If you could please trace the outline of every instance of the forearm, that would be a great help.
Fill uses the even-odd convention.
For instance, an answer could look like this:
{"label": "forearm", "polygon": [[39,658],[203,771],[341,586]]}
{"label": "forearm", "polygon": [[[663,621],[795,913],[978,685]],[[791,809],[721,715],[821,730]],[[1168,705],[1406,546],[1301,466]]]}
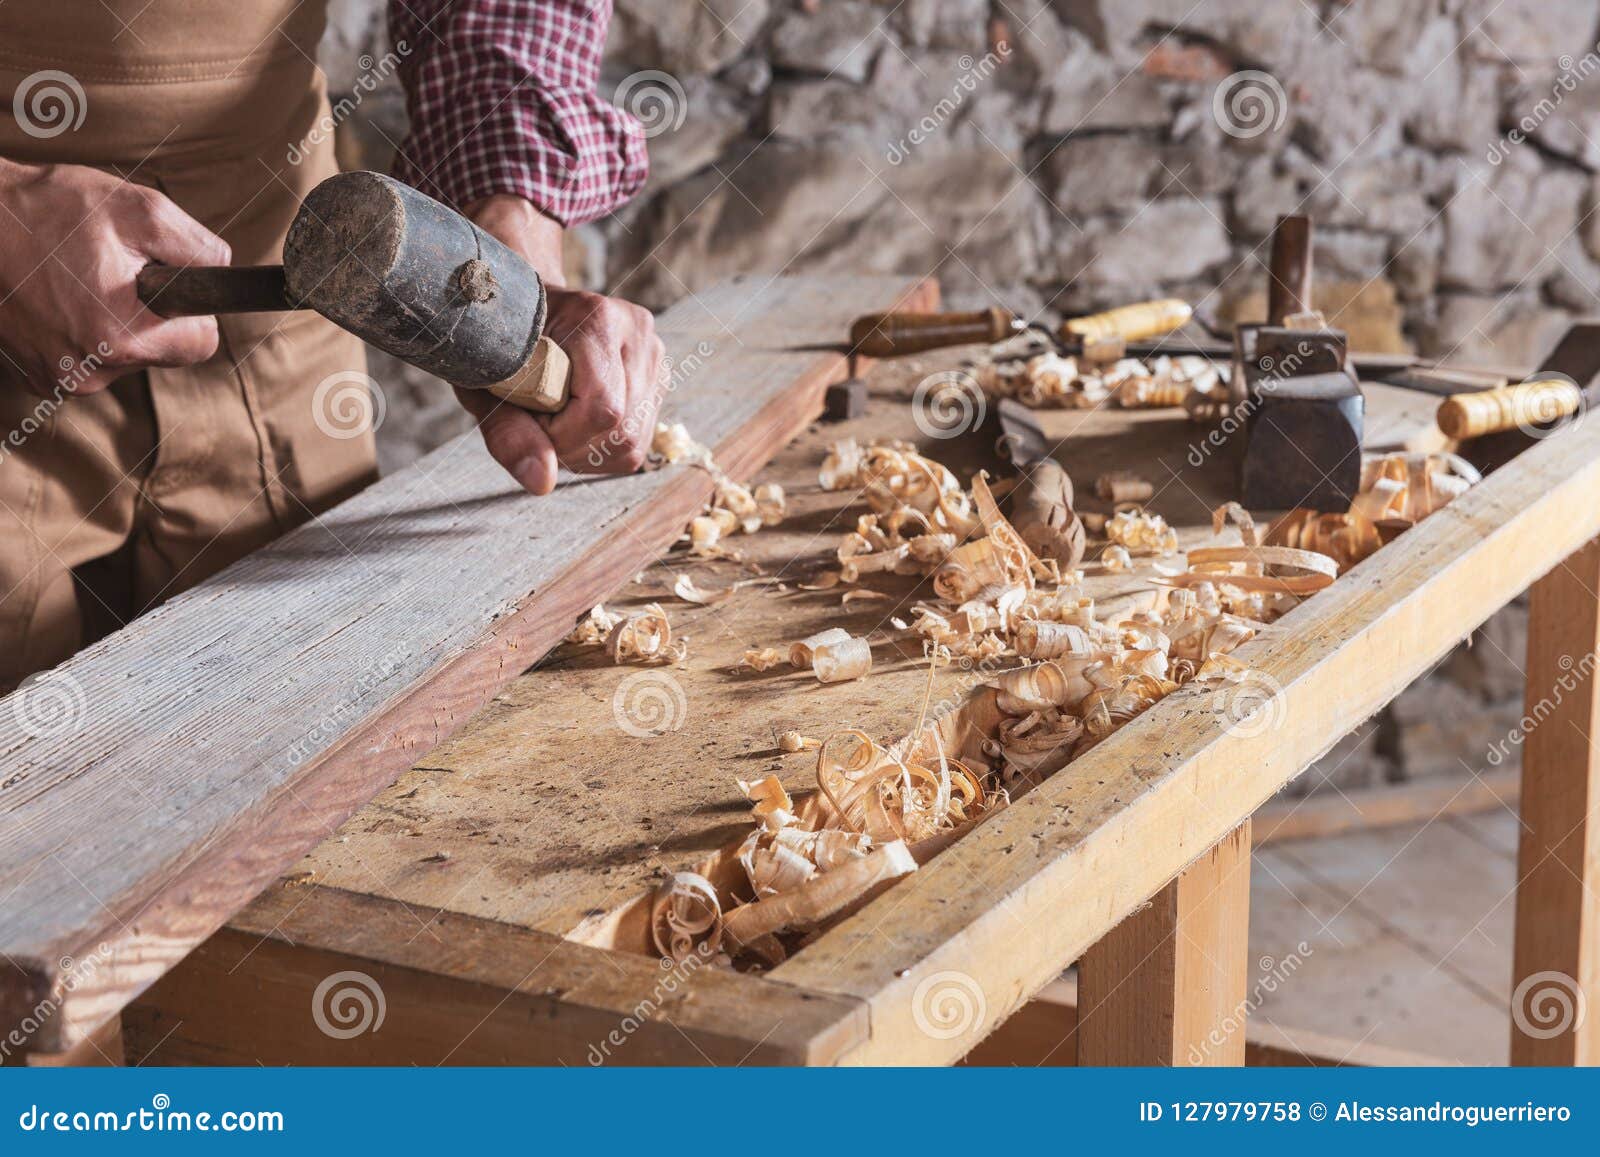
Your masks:
{"label": "forearm", "polygon": [[391,0],[390,32],[400,54],[412,125],[396,163],[396,175],[448,203],[464,208],[498,194],[521,197],[557,224],[569,226],[606,215],[639,191],[648,169],[643,135],[636,123],[597,94],[601,55],[611,12],[611,0]]}

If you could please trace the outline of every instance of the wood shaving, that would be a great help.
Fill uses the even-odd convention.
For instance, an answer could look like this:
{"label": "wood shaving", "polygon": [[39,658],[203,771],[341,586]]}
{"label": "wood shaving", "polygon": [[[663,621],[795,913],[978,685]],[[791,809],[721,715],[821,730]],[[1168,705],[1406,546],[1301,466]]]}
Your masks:
{"label": "wood shaving", "polygon": [[606,640],[607,651],[613,662],[650,664],[681,661],[685,657],[687,649],[684,640],[673,641],[671,626],[665,611],[659,604],[650,604],[641,610],[629,614],[614,625]]}
{"label": "wood shaving", "polygon": [[774,646],[745,650],[740,666],[749,668],[757,672],[762,672],[789,661],[788,655]]}
{"label": "wood shaving", "polygon": [[807,737],[796,731],[790,730],[782,733],[779,738],[779,748],[786,753],[795,753],[820,746],[821,741],[813,738]]}
{"label": "wood shaving", "polygon": [[1111,543],[1125,548],[1130,555],[1162,555],[1176,553],[1178,549],[1177,533],[1164,519],[1140,508],[1118,511],[1105,525],[1105,534]]}
{"label": "wood shaving", "polygon": [[820,646],[847,641],[852,637],[845,628],[833,627],[816,633],[791,645],[788,659],[795,668],[808,669],[812,666],[815,650]]}
{"label": "wood shaving", "polygon": [[1130,471],[1113,471],[1099,476],[1095,483],[1095,492],[1101,498],[1116,504],[1127,502],[1143,503],[1154,496],[1154,485],[1147,480]]}
{"label": "wood shaving", "polygon": [[680,574],[674,582],[673,593],[682,600],[699,605],[713,605],[726,599],[734,593],[733,587],[714,591],[706,591],[698,588],[689,574]]}
{"label": "wood shaving", "polygon": [[1133,564],[1129,551],[1125,547],[1114,544],[1106,547],[1102,552],[1101,561],[1106,570],[1114,572],[1120,572],[1130,570]]}
{"label": "wood shaving", "polygon": [[677,872],[659,887],[651,906],[650,925],[653,944],[660,955],[680,963],[696,952],[715,953],[723,940],[724,922],[717,892],[713,885],[702,876],[691,872]]}
{"label": "wood shaving", "polygon": [[566,638],[566,642],[584,645],[597,645],[605,642],[614,627],[623,620],[623,615],[608,611],[603,605],[596,605]]}
{"label": "wood shaving", "polygon": [[847,637],[842,640],[830,640],[815,647],[812,655],[811,666],[818,680],[823,683],[836,683],[865,677],[871,671],[872,657],[870,645],[865,638]]}

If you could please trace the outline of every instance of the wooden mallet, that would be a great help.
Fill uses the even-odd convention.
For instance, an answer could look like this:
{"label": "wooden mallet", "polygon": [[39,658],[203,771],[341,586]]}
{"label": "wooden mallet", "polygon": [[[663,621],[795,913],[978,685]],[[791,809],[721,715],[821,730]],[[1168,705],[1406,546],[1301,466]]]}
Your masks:
{"label": "wooden mallet", "polygon": [[521,256],[453,210],[392,178],[372,172],[351,172],[326,179],[307,196],[289,229],[282,266],[192,267],[149,266],[137,276],[138,297],[153,311],[165,317],[312,309],[372,345],[460,388],[483,389],[526,410],[558,412],[567,402],[570,361],[543,332],[548,310],[545,288],[537,272]]}

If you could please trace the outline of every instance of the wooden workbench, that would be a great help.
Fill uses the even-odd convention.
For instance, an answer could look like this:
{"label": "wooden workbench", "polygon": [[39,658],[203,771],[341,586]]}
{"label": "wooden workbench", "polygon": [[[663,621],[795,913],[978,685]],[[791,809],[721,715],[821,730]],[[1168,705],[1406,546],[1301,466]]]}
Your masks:
{"label": "wooden workbench", "polygon": [[[151,990],[124,1018],[130,1057],[152,1063],[920,1063],[956,1061],[1074,960],[1081,961],[1077,1053],[1084,1062],[1236,1062],[1244,1057],[1243,1033],[1218,1033],[1244,996],[1250,816],[1263,802],[1512,597],[1557,567],[1536,589],[1530,683],[1535,697],[1595,643],[1600,551],[1583,545],[1600,530],[1600,424],[1587,422],[1544,442],[1285,617],[1239,654],[1280,687],[1268,729],[1227,732],[1198,687],[1175,693],[766,976],[678,967],[607,947],[615,915],[671,871],[690,868],[748,831],[747,806],[734,781],[777,771],[792,790],[812,785],[813,756],[781,754],[775,738],[790,727],[817,736],[846,725],[894,739],[912,727],[928,679],[917,642],[884,625],[918,596],[909,579],[873,579],[886,598],[839,607],[839,591],[802,591],[860,510],[817,488],[816,466],[834,438],[917,435],[906,402],[916,380],[960,358],[953,352],[876,369],[866,418],[807,430],[761,476],[788,489],[793,514],[782,526],[733,540],[746,564],[668,558],[639,575],[613,605],[663,602],[690,654],[670,675],[670,730],[644,737],[619,725],[618,695],[643,669],[611,666],[594,648],[564,647],[519,679]],[[1595,800],[1589,755],[1535,730],[1525,750],[1524,812],[1540,817],[1525,837],[1525,888],[1549,890],[1523,918],[1517,975],[1560,968],[1593,990],[1592,888],[1564,886],[1554,868],[1590,885],[1597,867],[1592,828],[1571,825]],[[1209,537],[1209,510],[1232,492],[1227,454],[1189,461],[1198,432],[1172,413],[1100,411],[1045,416],[1081,493],[1107,467],[1137,468],[1159,486],[1152,508],[1179,526],[1185,547]],[[831,624],[874,635],[874,674],[864,682],[827,686],[785,667],[759,674],[735,669],[745,649],[787,642]],[[1368,443],[1379,449],[1426,441],[1434,399],[1372,386]],[[385,1013],[378,1031],[331,1035],[318,1027],[313,1002],[345,973],[382,994]],[[673,578],[687,571],[706,589],[760,574],[785,585],[748,586],[714,607],[673,599]],[[988,433],[921,446],[963,476],[990,462]],[[1519,1059],[1592,1059],[1592,1030],[1529,1045]],[[1593,723],[1592,661],[1567,709],[1582,736]],[[1137,593],[1136,577],[1090,573],[1089,587],[1101,602]],[[932,699],[952,702],[974,679],[956,667],[936,675]]]}

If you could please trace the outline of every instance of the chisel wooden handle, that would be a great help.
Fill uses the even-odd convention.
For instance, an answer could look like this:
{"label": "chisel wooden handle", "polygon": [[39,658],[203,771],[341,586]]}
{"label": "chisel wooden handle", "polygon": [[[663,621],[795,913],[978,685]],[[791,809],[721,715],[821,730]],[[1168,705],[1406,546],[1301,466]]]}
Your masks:
{"label": "chisel wooden handle", "polygon": [[1179,329],[1190,321],[1193,311],[1187,303],[1179,299],[1159,299],[1119,307],[1102,312],[1068,320],[1061,325],[1064,340],[1085,343],[1119,339],[1125,342],[1138,341],[1161,336]]}
{"label": "chisel wooden handle", "polygon": [[1451,395],[1440,404],[1436,417],[1438,427],[1448,437],[1459,440],[1474,438],[1522,427],[1530,428],[1577,413],[1583,403],[1582,392],[1573,382],[1561,379],[1531,381],[1478,392]]}
{"label": "chisel wooden handle", "polygon": [[141,270],[136,279],[137,297],[153,312],[168,318],[240,313],[286,311],[297,307],[288,300],[283,266],[189,267],[150,265]]}
{"label": "chisel wooden handle", "polygon": [[929,313],[892,312],[864,315],[852,323],[850,340],[852,351],[872,357],[890,357],[963,344],[1002,341],[1017,331],[1017,318],[1008,311],[997,307],[981,311]]}

